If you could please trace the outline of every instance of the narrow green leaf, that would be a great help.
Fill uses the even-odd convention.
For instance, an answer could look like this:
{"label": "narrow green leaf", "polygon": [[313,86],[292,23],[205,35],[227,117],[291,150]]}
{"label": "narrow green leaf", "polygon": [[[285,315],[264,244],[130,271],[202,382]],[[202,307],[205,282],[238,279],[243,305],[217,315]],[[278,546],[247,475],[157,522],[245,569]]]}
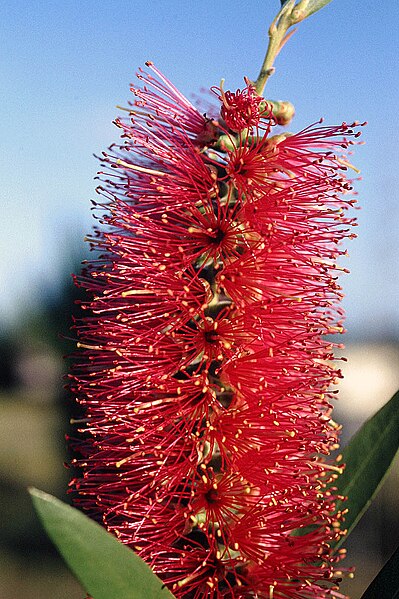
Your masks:
{"label": "narrow green leaf", "polygon": [[310,0],[310,1],[307,7],[307,14],[306,16],[308,17],[323,8],[333,0]]}
{"label": "narrow green leaf", "polygon": [[34,506],[49,536],[57,547],[63,557],[86,591],[95,599],[173,599],[174,597],[163,585],[162,581],[153,573],[146,563],[131,550],[121,543],[98,524],[76,509],[41,491],[31,488],[30,492]]}
{"label": "narrow green leaf", "polygon": [[366,590],[360,599],[374,599],[378,597],[378,599],[399,599],[399,547],[385,565]]}
{"label": "narrow green leaf", "polygon": [[[399,390],[375,415],[365,422],[358,432],[354,435],[342,453],[346,467],[343,473],[335,483],[338,489],[338,493],[349,498],[345,502],[337,501],[337,510],[346,508],[349,510],[346,516],[345,525],[349,534],[370,505],[374,497],[380,488],[392,462],[399,448]],[[345,537],[340,540],[335,547],[336,549],[344,542]]]}

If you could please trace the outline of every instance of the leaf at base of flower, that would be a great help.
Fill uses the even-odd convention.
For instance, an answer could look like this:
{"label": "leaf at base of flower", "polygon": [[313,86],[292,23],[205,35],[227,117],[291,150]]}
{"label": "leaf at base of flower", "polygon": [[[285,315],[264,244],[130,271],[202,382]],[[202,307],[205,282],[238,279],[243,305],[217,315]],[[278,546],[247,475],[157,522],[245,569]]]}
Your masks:
{"label": "leaf at base of flower", "polygon": [[373,499],[380,488],[395,456],[399,448],[399,390],[375,415],[365,422],[358,432],[354,435],[342,453],[342,460],[346,465],[344,472],[334,484],[338,489],[338,494],[347,497],[346,501],[337,501],[337,510],[348,509],[345,521],[347,533],[336,545],[336,549],[342,544],[370,505]]}
{"label": "leaf at base of flower", "polygon": [[366,590],[360,599],[374,599],[378,597],[380,599],[399,599],[399,547],[397,549]]}
{"label": "leaf at base of flower", "polygon": [[41,491],[32,488],[29,490],[35,508],[47,533],[56,546],[70,568],[87,592],[95,599],[174,599],[173,595],[164,587],[162,582],[143,561],[131,550],[106,531],[98,524],[76,509]]}

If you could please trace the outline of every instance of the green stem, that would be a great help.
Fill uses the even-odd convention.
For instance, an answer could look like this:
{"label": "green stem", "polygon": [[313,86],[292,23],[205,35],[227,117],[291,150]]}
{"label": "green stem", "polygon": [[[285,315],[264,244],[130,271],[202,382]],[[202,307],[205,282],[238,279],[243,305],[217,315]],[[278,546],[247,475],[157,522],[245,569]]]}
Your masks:
{"label": "green stem", "polygon": [[269,76],[273,74],[274,70],[273,63],[281,47],[284,36],[289,26],[286,22],[287,16],[291,11],[295,4],[295,0],[288,0],[282,7],[270,26],[268,33],[269,41],[267,51],[257,79],[255,83],[256,92],[261,96]]}
{"label": "green stem", "polygon": [[295,31],[295,28],[289,32],[290,28],[322,8],[332,0],[300,0],[297,4],[295,0],[286,0],[270,26],[268,34],[269,40],[267,51],[257,79],[255,83],[256,92],[261,96],[268,79],[275,72],[274,62],[281,49]]}

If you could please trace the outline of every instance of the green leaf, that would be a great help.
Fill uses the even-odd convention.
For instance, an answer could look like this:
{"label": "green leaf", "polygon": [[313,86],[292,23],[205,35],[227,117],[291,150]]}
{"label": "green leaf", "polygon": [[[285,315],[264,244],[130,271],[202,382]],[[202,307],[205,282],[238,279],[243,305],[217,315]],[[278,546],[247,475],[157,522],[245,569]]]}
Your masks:
{"label": "green leaf", "polygon": [[[301,19],[306,18],[318,11],[331,2],[333,0],[298,0],[300,1],[292,7],[294,10],[297,9],[304,15]],[[281,8],[289,1],[287,0],[280,0]]]}
{"label": "green leaf", "polygon": [[354,435],[342,453],[342,460],[346,467],[343,473],[334,484],[338,489],[338,494],[348,497],[347,501],[337,501],[337,510],[346,508],[349,510],[345,518],[345,527],[348,531],[346,537],[342,537],[335,546],[335,550],[341,545],[370,505],[374,497],[380,488],[392,462],[399,448],[399,390],[375,415],[365,422],[358,432]]}
{"label": "green leaf", "polygon": [[307,6],[306,15],[308,17],[323,8],[333,0],[310,0]]}
{"label": "green leaf", "polygon": [[95,599],[170,599],[174,597],[144,561],[99,525],[78,510],[41,491],[31,488],[30,492],[34,506],[48,534],[71,569],[87,592]]}
{"label": "green leaf", "polygon": [[399,547],[385,565],[363,594],[361,599],[374,599],[377,597],[380,599],[399,599]]}

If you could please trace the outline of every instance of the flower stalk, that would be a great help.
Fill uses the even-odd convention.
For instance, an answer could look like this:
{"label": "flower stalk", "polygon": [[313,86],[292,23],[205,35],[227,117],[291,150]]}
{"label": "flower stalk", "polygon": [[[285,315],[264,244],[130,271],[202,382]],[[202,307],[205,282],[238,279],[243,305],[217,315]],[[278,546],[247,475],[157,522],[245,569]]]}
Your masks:
{"label": "flower stalk", "polygon": [[287,0],[281,4],[283,5],[270,26],[268,33],[269,41],[265,57],[258,76],[254,84],[257,94],[262,95],[266,84],[270,76],[275,72],[274,61],[285,44],[295,32],[297,28],[291,29],[291,28],[328,4],[332,0],[301,0],[298,2],[295,0]]}

